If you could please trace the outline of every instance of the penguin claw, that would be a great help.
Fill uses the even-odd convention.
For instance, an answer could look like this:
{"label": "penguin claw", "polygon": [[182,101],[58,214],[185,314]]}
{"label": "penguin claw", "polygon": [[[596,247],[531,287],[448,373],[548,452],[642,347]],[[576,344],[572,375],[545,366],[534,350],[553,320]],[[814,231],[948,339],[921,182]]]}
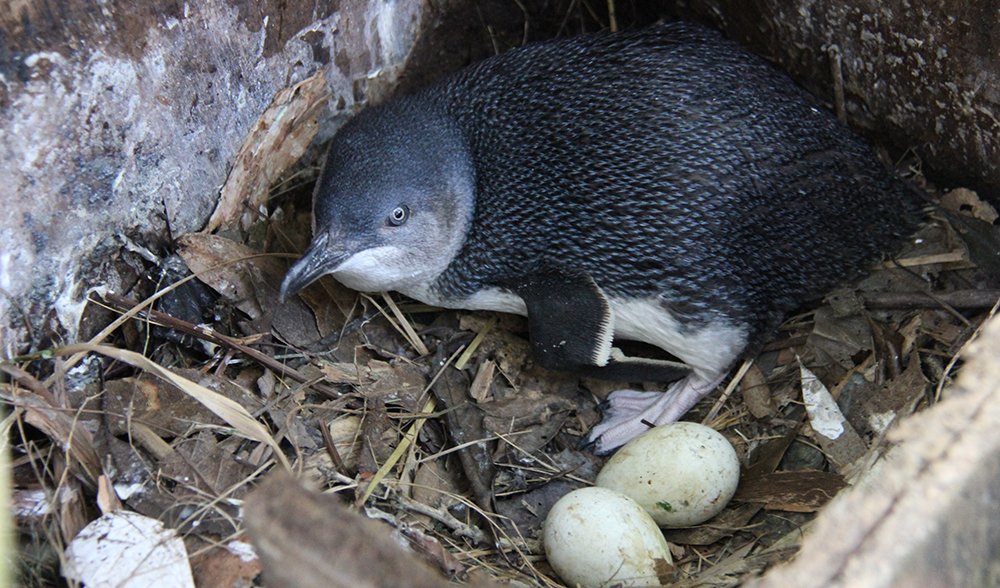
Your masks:
{"label": "penguin claw", "polygon": [[606,455],[652,427],[677,421],[703,397],[715,389],[725,375],[709,381],[693,375],[671,385],[664,393],[629,390],[620,390],[612,393],[601,405],[608,405],[601,411],[605,418],[592,429],[583,446],[599,455]]}
{"label": "penguin claw", "polygon": [[600,455],[596,449],[597,445],[597,441],[589,438],[590,437],[586,437],[581,439],[577,445],[577,450],[582,451],[589,451],[598,455]]}

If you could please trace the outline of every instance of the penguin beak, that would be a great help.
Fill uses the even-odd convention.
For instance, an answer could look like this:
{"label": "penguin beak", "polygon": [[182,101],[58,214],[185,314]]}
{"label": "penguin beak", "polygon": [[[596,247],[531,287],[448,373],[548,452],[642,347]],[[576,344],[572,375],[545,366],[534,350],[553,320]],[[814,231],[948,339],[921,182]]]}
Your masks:
{"label": "penguin beak", "polygon": [[349,257],[349,253],[329,246],[330,238],[329,233],[324,232],[314,239],[309,248],[297,262],[290,268],[281,285],[280,292],[280,299],[282,303],[322,276],[333,271]]}

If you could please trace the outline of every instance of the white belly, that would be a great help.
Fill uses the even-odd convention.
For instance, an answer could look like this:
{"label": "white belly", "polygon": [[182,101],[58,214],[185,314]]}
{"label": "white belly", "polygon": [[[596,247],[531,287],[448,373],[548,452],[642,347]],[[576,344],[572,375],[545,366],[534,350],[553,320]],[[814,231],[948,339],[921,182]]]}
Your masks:
{"label": "white belly", "polygon": [[623,300],[613,298],[609,300],[613,315],[615,336],[655,345],[677,357],[707,379],[714,377],[727,369],[743,350],[747,342],[747,331],[743,328],[725,323],[713,324],[694,330],[685,327],[656,300]]}
{"label": "white belly", "polygon": [[[627,300],[609,298],[612,315],[614,337],[647,343],[658,347],[677,357],[707,379],[712,379],[727,369],[743,350],[747,342],[747,333],[744,328],[724,323],[711,325],[695,330],[686,328],[655,299],[641,300]],[[451,308],[506,312],[526,316],[527,312],[525,302],[517,295],[499,290],[484,290],[458,303],[447,303],[430,294],[428,290],[422,289],[402,293],[429,304]]]}

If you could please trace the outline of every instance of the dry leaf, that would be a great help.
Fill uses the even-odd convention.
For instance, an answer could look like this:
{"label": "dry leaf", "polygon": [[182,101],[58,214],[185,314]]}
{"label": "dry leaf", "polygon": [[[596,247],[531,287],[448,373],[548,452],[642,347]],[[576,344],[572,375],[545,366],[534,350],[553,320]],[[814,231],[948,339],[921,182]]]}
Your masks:
{"label": "dry leaf", "polygon": [[810,470],[774,472],[749,480],[738,488],[734,500],[749,503],[762,504],[766,509],[796,512],[815,512],[847,485],[842,476],[834,473]]}
{"label": "dry leaf", "polygon": [[776,407],[771,395],[771,391],[766,379],[758,366],[752,364],[740,381],[741,392],[745,403],[751,415],[758,419],[773,415],[776,411]]}
{"label": "dry leaf", "polygon": [[[132,435],[130,427],[134,430],[136,423],[150,427],[159,437],[175,437],[183,434],[191,428],[192,423],[217,424],[221,422],[201,403],[195,402],[180,390],[161,379],[145,375],[106,382],[106,423],[113,435]],[[200,375],[194,370],[177,370],[182,377],[196,378]]]}
{"label": "dry leaf", "polygon": [[237,460],[234,452],[239,446],[231,442],[220,442],[211,431],[203,429],[192,438],[183,440],[174,444],[175,452],[160,464],[161,474],[183,483],[186,487],[199,490],[208,496],[219,496],[224,495],[236,498],[240,496],[239,492],[231,493],[240,483],[246,481],[254,469],[251,465]]}
{"label": "dry leaf", "polygon": [[851,369],[855,366],[854,358],[860,351],[872,349],[872,338],[868,321],[859,315],[847,317],[838,316],[829,307],[820,307],[814,314],[815,325],[812,332],[808,337],[808,343],[823,352],[841,367],[846,370]]}
{"label": "dry leaf", "polygon": [[191,565],[195,580],[197,586],[212,586],[225,587],[254,586],[262,569],[262,565],[254,550],[252,545],[244,541],[233,540],[223,545],[210,548],[206,551],[191,556]]}
{"label": "dry leaf", "polygon": [[329,97],[322,69],[312,76],[290,88],[285,88],[278,92],[272,102],[258,120],[254,129],[245,139],[221,192],[219,202],[206,227],[206,232],[213,232],[220,227],[231,227],[238,222],[240,229],[247,230],[256,218],[258,209],[266,203],[269,188],[289,167],[300,159],[318,130],[317,118]]}
{"label": "dry leaf", "polygon": [[564,422],[575,408],[575,404],[567,398],[552,394],[544,394],[536,390],[529,389],[502,400],[480,404],[484,414],[481,424],[487,433],[501,436],[517,434],[516,443],[520,450],[531,453],[547,444],[561,429]]}
{"label": "dry leaf", "polygon": [[157,520],[130,511],[115,511],[101,517],[82,530],[67,546],[63,571],[68,578],[95,587],[137,588],[163,584],[165,579],[170,578],[170,586],[178,588],[195,587],[184,543],[174,530],[166,528]]}
{"label": "dry leaf", "polygon": [[178,236],[177,241],[178,253],[190,270],[225,299],[253,319],[258,319],[278,302],[278,287],[285,271],[284,265],[276,257],[264,255],[244,245],[220,236],[196,233]]}
{"label": "dry leaf", "polygon": [[456,502],[455,496],[461,496],[461,489],[464,481],[457,475],[457,469],[453,471],[447,470],[443,464],[443,460],[431,460],[423,463],[418,467],[414,476],[412,495],[413,500],[434,508],[447,508]]}
{"label": "dry leaf", "polygon": [[276,457],[287,469],[291,467],[280,447],[267,430],[239,404],[201,385],[175,374],[138,353],[114,348],[102,345],[76,344],[57,349],[56,353],[62,355],[80,352],[93,352],[113,358],[158,376],[168,381],[199,402],[234,428],[236,433],[247,438],[266,444],[273,450]]}
{"label": "dry leaf", "polygon": [[326,304],[322,313],[311,312],[301,298],[295,297],[283,303],[279,300],[279,285],[285,273],[285,264],[273,255],[260,253],[244,245],[220,236],[200,233],[182,235],[177,239],[178,253],[192,272],[227,301],[254,320],[253,329],[259,332],[272,329],[286,341],[297,346],[307,347],[343,326],[345,317],[334,304]]}
{"label": "dry leaf", "polygon": [[867,446],[844,416],[826,386],[807,368],[800,363],[801,381],[804,404],[809,416],[809,423],[814,433],[813,437],[833,464],[841,471],[866,453]]}
{"label": "dry leaf", "polygon": [[865,417],[868,427],[877,434],[883,434],[892,423],[907,415],[915,409],[917,401],[922,398],[927,386],[927,380],[922,370],[920,358],[918,353],[911,353],[907,366],[902,373],[891,381],[878,393],[865,396],[859,408],[860,413]]}

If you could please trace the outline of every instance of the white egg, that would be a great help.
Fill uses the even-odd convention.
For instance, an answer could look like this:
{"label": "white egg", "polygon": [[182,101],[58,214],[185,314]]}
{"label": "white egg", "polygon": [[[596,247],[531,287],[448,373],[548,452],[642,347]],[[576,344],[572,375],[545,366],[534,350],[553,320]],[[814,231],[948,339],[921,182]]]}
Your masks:
{"label": "white egg", "polygon": [[611,586],[641,586],[660,585],[672,571],[672,562],[667,544],[660,530],[643,508],[630,498],[605,488],[589,487],[573,491],[563,497],[552,507],[545,521],[543,533],[544,547],[549,563],[567,585],[585,588]]}
{"label": "white egg", "polygon": [[653,428],[626,444],[605,463],[594,484],[625,494],[640,504],[661,527],[681,527],[699,524],[718,514],[734,495],[739,479],[739,461],[731,444],[719,433],[713,429],[696,423],[678,422]]}

